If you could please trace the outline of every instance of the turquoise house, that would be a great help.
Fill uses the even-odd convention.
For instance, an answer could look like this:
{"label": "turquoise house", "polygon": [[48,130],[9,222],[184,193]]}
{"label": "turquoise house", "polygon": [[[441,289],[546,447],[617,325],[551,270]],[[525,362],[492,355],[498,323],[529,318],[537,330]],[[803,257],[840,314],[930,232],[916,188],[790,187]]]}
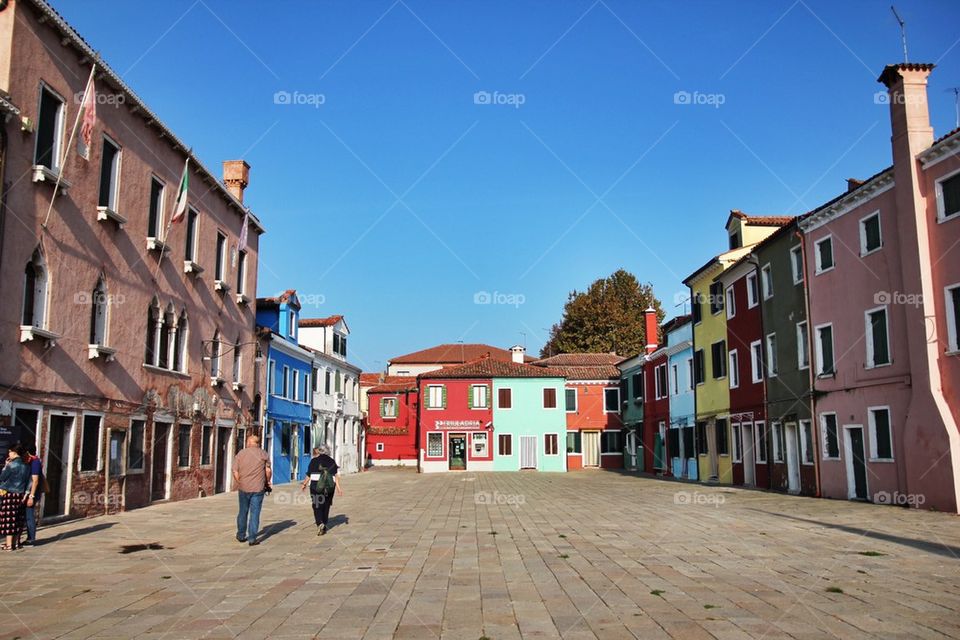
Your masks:
{"label": "turquoise house", "polygon": [[670,418],[667,439],[667,450],[670,457],[670,469],[674,477],[694,480],[698,479],[698,468],[695,447],[695,394],[693,380],[693,363],[692,324],[690,315],[683,315],[672,320],[663,327],[668,358],[669,413]]}
{"label": "turquoise house", "polygon": [[494,471],[510,471],[529,470],[566,472],[566,415],[564,401],[565,378],[547,368],[512,362],[500,364],[498,375],[492,378],[494,403],[493,412],[493,432],[495,452],[493,466]]}

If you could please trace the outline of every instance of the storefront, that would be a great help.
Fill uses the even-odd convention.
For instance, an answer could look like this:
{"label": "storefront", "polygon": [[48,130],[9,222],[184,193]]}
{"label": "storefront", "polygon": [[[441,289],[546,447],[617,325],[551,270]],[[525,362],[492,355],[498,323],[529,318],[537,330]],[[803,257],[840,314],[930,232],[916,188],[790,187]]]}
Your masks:
{"label": "storefront", "polygon": [[491,380],[473,376],[466,378],[456,378],[459,368],[438,371],[430,377],[423,376],[419,381],[420,397],[420,467],[422,472],[467,471],[488,471],[493,469],[491,389]]}
{"label": "storefront", "polygon": [[454,420],[436,419],[432,424],[426,424],[426,449],[422,467],[424,472],[441,471],[488,471],[492,469],[492,451],[490,445],[492,425],[489,421],[485,424],[480,420]]}

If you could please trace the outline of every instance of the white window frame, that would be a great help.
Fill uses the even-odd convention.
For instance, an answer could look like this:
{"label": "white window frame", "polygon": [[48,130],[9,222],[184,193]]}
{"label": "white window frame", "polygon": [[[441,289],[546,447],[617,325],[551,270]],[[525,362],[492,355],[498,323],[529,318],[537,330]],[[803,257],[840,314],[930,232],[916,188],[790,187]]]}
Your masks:
{"label": "white window frame", "polygon": [[670,366],[670,371],[672,387],[672,391],[671,395],[675,396],[679,394],[679,369],[678,364],[672,363]]}
{"label": "white window frame", "polygon": [[[751,379],[754,384],[763,382],[763,370],[764,366],[763,355],[763,343],[759,340],[754,340],[750,346],[751,368]],[[759,352],[759,359],[758,356],[758,350]]]}
{"label": "white window frame", "polygon": [[[810,364],[809,349],[810,342],[809,325],[806,320],[796,323],[796,330],[798,366],[799,371],[809,369]],[[804,348],[804,342],[802,338],[803,335],[806,335],[806,348]]]}
{"label": "white window frame", "polygon": [[376,452],[381,453],[385,452],[384,451],[384,443],[382,442],[377,442],[376,445]]}
{"label": "white window frame", "polygon": [[762,266],[760,273],[761,275],[760,281],[761,287],[761,295],[764,300],[768,300],[774,296],[774,290],[771,267],[769,263]]}
{"label": "white window frame", "polygon": [[[815,271],[815,275],[819,275],[833,270],[836,266],[836,254],[832,240],[833,238],[832,234],[827,234],[814,242],[814,253],[816,269]],[[825,242],[829,242],[831,247],[831,255],[832,263],[829,267],[825,268],[822,267],[821,260],[820,245]]]}
{"label": "white window frame", "polygon": [[945,352],[948,355],[953,355],[960,354],[960,327],[957,326],[956,319],[956,311],[954,304],[952,293],[955,290],[960,290],[960,282],[944,287],[947,334],[947,344]]}
{"label": "white window frame", "polygon": [[945,207],[943,195],[942,183],[957,177],[960,173],[959,169],[938,178],[935,182],[935,187],[937,210],[937,222],[940,223],[956,219],[960,219],[960,210],[949,215],[945,215],[944,207]]}
{"label": "white window frame", "polygon": [[739,387],[739,364],[738,349],[731,349],[728,353],[728,376],[730,383],[729,388],[734,389]]}
{"label": "white window frame", "polygon": [[[803,266],[804,261],[802,248],[799,244],[790,249],[790,258],[792,275],[794,284],[798,285],[802,283],[804,279]],[[795,256],[799,256],[799,263],[798,265]]]}
{"label": "white window frame", "polygon": [[[383,398],[383,407],[384,411],[382,413],[381,418],[387,420],[385,419],[395,420],[398,415],[398,398],[394,396]],[[392,406],[394,410],[391,412],[387,412],[387,407]]]}
{"label": "white window frame", "polygon": [[[605,414],[612,413],[619,413],[621,403],[620,390],[619,386],[615,387],[605,387],[603,391],[603,400],[604,412]],[[616,409],[612,410],[608,410],[606,407],[606,398],[607,392],[612,390],[617,394]]]}
{"label": "white window frame", "polygon": [[[43,91],[47,91],[61,103],[57,115],[54,137],[55,142],[54,147],[51,151],[53,166],[45,167],[55,174],[59,175],[64,157],[64,138],[66,125],[67,105],[65,98],[48,84],[41,80],[37,97],[37,128],[39,123]],[[37,157],[37,147],[39,143],[39,135],[36,135],[33,155],[31,157],[31,164],[35,164]]]}
{"label": "white window frame", "polygon": [[283,377],[281,385],[281,396],[285,399],[289,399],[290,389],[290,383],[291,379],[290,372],[290,367],[284,364],[282,372]]}
{"label": "white window frame", "polygon": [[[561,448],[559,437],[559,433],[555,432],[544,433],[544,456],[549,457],[556,457],[561,455],[561,453],[566,456],[566,436],[565,434],[564,446]],[[547,453],[546,439],[550,436],[556,437],[556,442],[555,453]]]}
{"label": "white window frame", "polygon": [[[841,441],[842,431],[838,421],[836,412],[829,411],[827,412],[821,412],[819,416],[821,433],[821,455],[824,460],[840,460],[842,453],[842,443]],[[834,428],[836,432],[837,450],[838,456],[830,456],[828,451],[827,426],[827,416],[832,416],[834,420]]]}
{"label": "white window frame", "polygon": [[[567,413],[577,413],[579,408],[579,395],[576,387],[566,387],[564,390],[564,399],[565,409]],[[571,410],[566,408],[566,401],[567,393],[572,391],[574,395],[574,408]]]}
{"label": "white window frame", "polygon": [[[891,350],[890,331],[890,316],[887,304],[864,311],[866,346],[866,355],[865,368],[870,369],[883,367],[892,365],[893,359],[893,355]],[[875,346],[873,342],[873,334],[871,320],[871,314],[879,312],[883,311],[884,315],[886,339],[886,349],[888,358],[888,362],[884,363],[875,363]]]}
{"label": "white window frame", "polygon": [[781,463],[785,462],[785,429],[783,423],[779,421],[773,421],[771,424],[770,436],[772,437],[773,463]]}
{"label": "white window frame", "polygon": [[[860,219],[858,224],[860,241],[860,257],[864,257],[881,250],[884,245],[883,240],[882,223],[880,217],[880,210],[877,210],[872,213],[867,215]],[[866,222],[874,217],[877,219],[880,242],[879,246],[874,249],[867,249]]]}
{"label": "white window frame", "polygon": [[[427,439],[425,453],[425,458],[440,459],[444,458],[446,453],[444,432],[436,431],[427,432]],[[431,439],[435,440],[439,439],[440,447],[440,454],[431,454]]]}
{"label": "white window frame", "polygon": [[[487,458],[489,457],[489,439],[487,431],[471,432],[471,440],[470,457]],[[476,453],[476,445],[479,439],[483,441],[483,453]]]}
{"label": "white window frame", "polygon": [[[88,475],[102,472],[104,468],[104,436],[106,431],[105,418],[105,414],[101,412],[91,411],[81,412],[79,428],[79,440],[78,455],[76,459],[77,474]],[[85,442],[84,431],[85,423],[87,416],[95,416],[99,418],[96,468],[91,470],[82,470],[83,453]],[[39,442],[39,433],[37,433],[37,438]]]}
{"label": "white window frame", "polygon": [[688,372],[689,379],[688,382],[688,391],[693,391],[695,388],[694,361],[693,357],[687,358]]}
{"label": "white window frame", "polygon": [[772,378],[778,376],[778,364],[776,339],[776,332],[767,335],[765,338],[766,372],[767,378]]}
{"label": "white window frame", "polygon": [[[868,428],[870,440],[869,445],[870,462],[894,462],[895,458],[894,449],[893,427],[892,412],[889,405],[867,406]],[[875,411],[886,411],[888,419],[891,458],[882,458],[878,457],[878,449],[877,445],[878,441],[876,426]]]}
{"label": "white window frame", "polygon": [[770,433],[765,431],[766,421],[762,420],[758,420],[753,423],[753,431],[754,463],[767,464],[767,456],[766,447],[760,447],[761,432],[765,432],[769,439]]}
{"label": "white window frame", "polygon": [[662,367],[664,370],[664,379],[668,386],[669,382],[666,375],[666,363],[655,366],[654,372],[655,394],[655,399],[658,400],[668,397],[668,389],[664,389],[661,380],[660,371]]}
{"label": "white window frame", "polygon": [[742,443],[742,426],[739,422],[730,424],[731,436],[732,442],[731,455],[733,463],[742,463],[743,452]]}
{"label": "white window frame", "polygon": [[[816,457],[815,452],[812,422],[810,419],[800,419],[799,424],[800,454],[800,461],[801,465],[814,466]],[[808,444],[806,436],[807,430],[809,430],[809,442]],[[808,454],[811,459],[808,463],[807,459]]]}
{"label": "white window frame", "polygon": [[[443,391],[444,385],[440,384],[431,384],[427,386],[427,410],[434,410],[443,409]],[[434,393],[437,393],[437,403],[434,405]]]}
{"label": "white window frame", "polygon": [[[513,409],[512,402],[513,398],[512,387],[500,387],[496,389],[496,409],[503,411],[509,411]],[[500,390],[505,390],[509,391],[510,399],[510,407],[500,407]]]}
{"label": "white window frame", "polygon": [[[553,411],[559,409],[559,395],[557,392],[557,388],[552,386],[546,386],[541,388],[541,401],[542,409],[548,411]],[[546,396],[545,392],[550,389],[554,389],[554,397],[555,407],[546,407]],[[565,395],[564,397],[564,404],[565,402]]]}
{"label": "white window frame", "polygon": [[760,288],[756,271],[752,271],[746,275],[746,284],[748,308],[754,308],[760,303]]}
{"label": "white window frame", "polygon": [[[146,415],[131,416],[128,422],[124,467],[126,475],[141,474],[145,472],[147,452],[147,443],[146,432],[147,420]],[[133,433],[132,428],[134,422],[142,422],[141,443],[141,456],[140,467],[134,467],[130,466],[130,446],[133,441]]]}
{"label": "white window frame", "polygon": [[736,315],[736,307],[734,286],[732,285],[725,288],[725,299],[726,315],[727,319],[733,319]]}
{"label": "white window frame", "polygon": [[[836,375],[836,357],[833,327],[833,323],[824,323],[814,327],[816,338],[815,348],[816,372],[818,376],[824,375],[831,376]],[[827,327],[830,328],[832,363],[832,372],[826,373],[823,366],[823,360],[822,343],[820,335],[821,330]]]}
{"label": "white window frame", "polygon": [[300,396],[300,372],[296,369],[292,369],[292,379],[293,401],[299,402],[303,399]]}
{"label": "white window frame", "polygon": [[276,395],[276,361],[272,359],[268,359],[268,394],[272,395]]}
{"label": "white window frame", "polygon": [[[110,192],[108,198],[107,209],[115,213],[118,211],[118,202],[120,190],[121,169],[123,153],[123,149],[119,143],[107,134],[102,134],[102,145],[109,144],[115,148],[116,152],[113,163],[110,169]],[[99,205],[99,188],[103,178],[102,171],[102,158],[101,161],[101,171],[98,172],[99,178],[97,187],[98,207]]]}
{"label": "white window frame", "polygon": [[[471,397],[471,403],[472,409],[480,410],[484,410],[489,408],[488,386],[484,384],[472,384],[470,389]],[[478,389],[482,389],[483,403],[479,405],[477,391]]]}

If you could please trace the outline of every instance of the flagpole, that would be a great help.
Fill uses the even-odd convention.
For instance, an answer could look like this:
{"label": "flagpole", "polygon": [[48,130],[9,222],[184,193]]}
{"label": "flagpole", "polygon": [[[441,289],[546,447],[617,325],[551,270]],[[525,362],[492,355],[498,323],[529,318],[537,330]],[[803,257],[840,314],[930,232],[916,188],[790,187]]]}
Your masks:
{"label": "flagpole", "polygon": [[53,205],[58,193],[59,187],[61,182],[69,152],[72,147],[78,125],[84,110],[87,95],[91,88],[94,78],[96,67],[94,62],[84,92],[71,133],[62,158],[56,182],[54,186],[53,193],[42,227],[46,228],[52,211]]}
{"label": "flagpole", "polygon": [[[154,281],[157,281],[163,260],[166,253],[170,250],[167,243],[168,237],[176,216],[176,212],[174,210],[171,214],[164,232],[163,243],[163,248],[160,255],[154,277]],[[187,158],[184,167],[184,174],[188,174],[189,160],[192,153],[192,150],[187,150]],[[189,212],[184,214],[188,216]]]}

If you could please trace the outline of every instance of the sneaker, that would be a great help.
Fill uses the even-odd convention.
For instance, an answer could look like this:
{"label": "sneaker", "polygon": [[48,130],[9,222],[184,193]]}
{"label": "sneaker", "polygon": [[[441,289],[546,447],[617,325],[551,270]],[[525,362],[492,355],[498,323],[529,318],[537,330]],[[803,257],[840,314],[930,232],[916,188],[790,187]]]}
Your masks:
{"label": "sneaker", "polygon": [[250,540],[248,544],[251,546],[259,545],[260,543],[260,542],[254,539],[255,540]]}
{"label": "sneaker", "polygon": [[243,543],[247,541],[245,538],[238,535],[236,537],[237,542]]}
{"label": "sneaker", "polygon": [[35,540],[28,540],[30,539],[26,540],[22,543],[22,546],[34,546],[35,544]]}
{"label": "sneaker", "polygon": [[324,531],[324,527],[321,523],[321,525],[317,525],[317,536],[323,535]]}
{"label": "sneaker", "polygon": [[327,531],[326,525],[322,524],[321,524],[318,529],[318,535],[325,535]]}

